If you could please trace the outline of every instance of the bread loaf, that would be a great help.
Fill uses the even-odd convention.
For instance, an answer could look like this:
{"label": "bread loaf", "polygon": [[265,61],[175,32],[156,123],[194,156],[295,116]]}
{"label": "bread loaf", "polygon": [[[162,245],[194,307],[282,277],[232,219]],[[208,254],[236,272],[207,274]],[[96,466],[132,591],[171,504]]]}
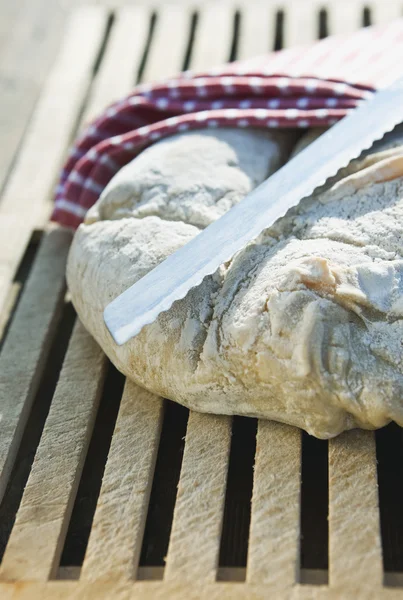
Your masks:
{"label": "bread loaf", "polygon": [[403,426],[403,137],[386,142],[339,174],[325,188],[306,199],[185,297],[122,347],[115,344],[103,323],[103,310],[107,304],[165,258],[233,206],[286,160],[292,137],[289,133],[225,129],[172,136],[144,151],[115,176],[76,233],[69,256],[67,276],[73,302],[81,320],[119,370],[144,388],[199,411],[269,418],[298,426],[319,438],[328,438],[353,427],[379,428],[392,419]]}

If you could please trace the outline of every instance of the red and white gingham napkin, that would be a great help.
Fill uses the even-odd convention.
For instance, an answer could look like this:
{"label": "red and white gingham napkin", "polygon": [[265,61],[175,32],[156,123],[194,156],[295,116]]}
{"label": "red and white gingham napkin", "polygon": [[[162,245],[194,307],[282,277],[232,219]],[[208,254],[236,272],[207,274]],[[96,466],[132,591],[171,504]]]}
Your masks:
{"label": "red and white gingham napkin", "polygon": [[76,228],[82,221],[88,209],[95,203],[103,189],[119,169],[156,140],[176,133],[194,129],[225,127],[293,128],[331,125],[344,116],[361,101],[403,73],[403,18],[386,25],[362,29],[354,34],[330,37],[308,46],[291,48],[246,61],[236,62],[202,73],[185,72],[173,79],[149,85],[145,84],[137,86],[130,95],[107,108],[103,114],[87,127],[72,149],[62,172],[57,190],[52,220],[68,227]]}

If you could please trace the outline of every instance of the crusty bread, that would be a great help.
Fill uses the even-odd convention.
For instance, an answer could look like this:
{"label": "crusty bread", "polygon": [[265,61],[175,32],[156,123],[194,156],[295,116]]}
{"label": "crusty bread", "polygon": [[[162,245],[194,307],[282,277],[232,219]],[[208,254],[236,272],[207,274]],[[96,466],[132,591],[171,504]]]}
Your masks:
{"label": "crusty bread", "polygon": [[312,434],[325,439],[352,427],[378,428],[392,419],[403,425],[403,148],[393,143],[394,149],[356,161],[348,176],[339,175],[331,187],[306,199],[203,283],[123,346],[116,346],[103,323],[102,311],[110,301],[227,210],[281,164],[290,148],[290,134],[242,130],[215,130],[174,136],[149,148],[116,175],[75,235],[68,262],[68,283],[78,315],[118,369],[146,389],[200,411],[266,417],[302,427]]}

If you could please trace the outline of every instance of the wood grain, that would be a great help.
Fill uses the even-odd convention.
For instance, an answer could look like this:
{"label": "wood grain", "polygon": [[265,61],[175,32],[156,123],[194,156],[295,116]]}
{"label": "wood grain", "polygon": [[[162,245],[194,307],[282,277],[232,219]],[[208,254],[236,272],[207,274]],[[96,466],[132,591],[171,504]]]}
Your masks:
{"label": "wood grain", "polygon": [[116,15],[108,41],[107,48],[94,83],[83,119],[82,124],[87,123],[100,114],[108,104],[120,99],[130,92],[136,82],[137,74],[144,53],[149,29],[150,17],[150,12],[145,8],[133,6],[128,6],[119,11]]}
{"label": "wood grain", "polygon": [[190,11],[185,8],[173,4],[161,8],[158,12],[147,60],[143,74],[142,81],[147,82],[163,79],[176,74],[182,70],[190,32],[190,25],[191,15]]}
{"label": "wood grain", "polygon": [[387,2],[379,2],[371,3],[370,7],[371,15],[371,22],[374,24],[384,24],[399,18],[403,16],[403,4],[398,0],[391,0]]}
{"label": "wood grain", "polygon": [[249,546],[247,569],[247,581],[266,586],[277,595],[279,589],[293,586],[298,581],[299,558],[300,510],[301,460],[301,433],[298,429],[278,423],[260,420],[258,426]]}
{"label": "wood grain", "polygon": [[81,9],[72,17],[61,52],[43,90],[41,97],[25,137],[24,145],[18,156],[4,192],[0,206],[0,313],[3,307],[11,281],[35,227],[43,227],[48,217],[56,179],[66,148],[77,121],[77,116],[85,98],[91,78],[92,69],[103,38],[106,21],[106,14],[102,9]]}
{"label": "wood grain", "polygon": [[199,13],[197,27],[192,52],[191,69],[202,71],[221,64],[229,60],[230,56],[234,18],[234,9],[231,5],[216,3],[211,3],[206,5]]}
{"label": "wood grain", "polygon": [[[12,600],[70,600],[87,600],[94,598],[98,600],[151,600],[165,600],[170,597],[179,600],[266,600],[271,597],[264,586],[255,586],[238,583],[201,584],[185,582],[140,582],[133,584],[129,582],[115,582],[111,581],[98,583],[74,582],[50,582],[46,584],[28,583],[19,585],[17,594]],[[396,589],[371,590],[363,594],[353,586],[336,589],[318,585],[314,586],[310,585],[297,586],[290,590],[281,595],[273,596],[277,600],[396,600],[401,600],[403,591]],[[0,585],[0,592],[10,586]]]}
{"label": "wood grain", "polygon": [[82,581],[133,579],[139,559],[159,440],[163,414],[163,404],[161,399],[140,388],[131,382],[127,382],[124,391],[106,466],[101,490],[97,505],[81,576]]}
{"label": "wood grain", "polygon": [[[133,577],[138,563],[159,436],[162,416],[162,400],[127,382],[106,468],[103,486],[101,491],[82,571],[82,579],[87,580],[106,579],[112,576],[117,579]],[[88,121],[114,99],[129,92],[132,86],[142,58],[148,33],[150,15],[147,10],[131,7],[120,10],[117,15],[103,61],[83,120]],[[127,518],[122,520],[122,508]],[[121,60],[123,54],[126,60]]]}
{"label": "wood grain", "polygon": [[363,24],[362,20],[363,16],[363,5],[356,2],[343,0],[340,2],[332,2],[328,10],[328,19],[329,33],[332,35],[341,34],[345,34],[353,32],[360,28]]}
{"label": "wood grain", "polygon": [[23,18],[22,13],[23,8],[22,3],[11,2],[4,0],[0,0],[0,57],[4,51],[4,48],[8,45],[12,36],[12,32],[19,20]]}
{"label": "wood grain", "polygon": [[276,10],[274,6],[267,4],[257,4],[253,3],[245,7],[241,12],[241,17],[240,32],[238,46],[238,59],[245,59],[264,54],[274,49],[275,15]]}
{"label": "wood grain", "polygon": [[103,382],[106,362],[103,353],[79,321],[75,326],[49,413],[26,487],[0,570],[0,580],[45,581],[55,574],[65,536],[96,414]]}
{"label": "wood grain", "polygon": [[297,0],[288,2],[284,5],[285,11],[283,39],[283,45],[287,48],[291,46],[306,44],[318,39],[318,30],[319,32],[318,19],[319,9],[317,5],[310,0],[304,0],[304,2]]}
{"label": "wood grain", "polygon": [[186,436],[186,441],[169,546],[165,571],[165,580],[179,579],[215,581],[219,554],[221,529],[223,516],[231,437],[231,418],[222,416],[208,415],[190,412]]}
{"label": "wood grain", "polygon": [[2,189],[24,135],[26,127],[35,105],[44,79],[53,61],[54,54],[60,43],[60,34],[63,18],[62,12],[47,0],[19,0],[15,2],[3,3],[0,9],[0,136],[2,143],[0,149],[0,190]]}
{"label": "wood grain", "polygon": [[44,369],[50,346],[60,317],[65,289],[64,273],[68,248],[72,234],[62,231],[54,231],[45,236],[16,312],[0,355],[0,403],[1,409],[0,432],[0,500],[4,493],[35,394],[38,388],[41,375]]}
{"label": "wood grain", "polygon": [[341,586],[354,583],[364,589],[381,587],[383,575],[379,514],[375,438],[372,432],[356,430],[342,434],[329,442],[329,580],[331,586]]}

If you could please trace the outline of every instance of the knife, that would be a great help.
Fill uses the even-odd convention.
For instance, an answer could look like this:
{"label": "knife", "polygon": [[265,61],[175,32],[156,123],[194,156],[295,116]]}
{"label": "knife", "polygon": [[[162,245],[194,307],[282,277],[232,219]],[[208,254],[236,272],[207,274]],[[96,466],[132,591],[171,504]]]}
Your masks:
{"label": "knife", "polygon": [[185,297],[190,289],[200,284],[206,276],[213,273],[224,263],[294,206],[311,193],[320,185],[355,158],[403,120],[403,76],[387,87],[373,95],[303,150],[251,192],[240,202],[185,245],[171,255],[106,306],[104,313],[105,323],[116,343],[120,345],[139,333],[144,326],[153,322],[161,312],[168,310],[174,302]]}

